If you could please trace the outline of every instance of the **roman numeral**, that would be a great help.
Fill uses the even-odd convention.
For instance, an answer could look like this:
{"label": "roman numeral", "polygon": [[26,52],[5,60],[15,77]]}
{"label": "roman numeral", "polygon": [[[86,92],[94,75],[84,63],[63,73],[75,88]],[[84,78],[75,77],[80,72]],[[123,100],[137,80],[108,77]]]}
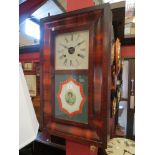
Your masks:
{"label": "roman numeral", "polygon": [[68,59],[66,58],[64,62],[65,67],[66,66]]}
{"label": "roman numeral", "polygon": [[78,40],[80,35],[78,33],[77,39],[76,37],[76,42]]}
{"label": "roman numeral", "polygon": [[66,57],[66,55],[62,55],[58,58],[61,59],[63,58]]}
{"label": "roman numeral", "polygon": [[71,59],[70,62],[70,66],[74,65],[73,64]]}
{"label": "roman numeral", "polygon": [[85,57],[85,56],[81,54],[78,54],[76,55],[84,59]]}
{"label": "roman numeral", "polygon": [[112,148],[112,146],[110,145],[108,145],[107,148]]}
{"label": "roman numeral", "polygon": [[68,40],[65,36],[65,40],[67,44],[68,42]]}
{"label": "roman numeral", "polygon": [[80,64],[78,60],[76,58],[77,65],[79,65]]}
{"label": "roman numeral", "polygon": [[87,49],[84,48],[79,50],[84,51]]}
{"label": "roman numeral", "polygon": [[73,41],[73,33],[71,33],[71,41]]}
{"label": "roman numeral", "polygon": [[128,148],[129,146],[129,145],[127,141],[124,141],[125,144]]}
{"label": "roman numeral", "polygon": [[56,51],[59,53],[60,53],[64,52],[61,50]]}

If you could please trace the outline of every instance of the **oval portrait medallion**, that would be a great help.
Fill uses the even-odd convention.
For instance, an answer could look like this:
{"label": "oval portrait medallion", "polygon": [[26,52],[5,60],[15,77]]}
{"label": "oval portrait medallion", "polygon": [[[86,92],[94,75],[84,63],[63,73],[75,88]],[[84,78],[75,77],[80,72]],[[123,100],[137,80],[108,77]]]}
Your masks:
{"label": "oval portrait medallion", "polygon": [[73,105],[76,101],[76,97],[75,93],[72,92],[74,91],[68,90],[65,95],[65,100],[69,105]]}

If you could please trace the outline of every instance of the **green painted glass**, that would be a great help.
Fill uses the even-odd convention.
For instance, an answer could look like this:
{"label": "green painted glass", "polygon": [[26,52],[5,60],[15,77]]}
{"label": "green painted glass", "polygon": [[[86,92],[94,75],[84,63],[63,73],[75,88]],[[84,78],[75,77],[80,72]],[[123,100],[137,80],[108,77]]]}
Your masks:
{"label": "green painted glass", "polygon": [[[55,112],[55,118],[76,122],[87,124],[88,124],[88,79],[86,75],[73,74],[75,75],[66,74],[60,75],[62,74],[56,74],[55,77]],[[84,97],[84,101],[82,105],[83,105],[81,109],[82,109],[81,111],[76,113],[76,114],[71,115],[66,112],[67,111],[62,110],[62,108],[60,104],[60,98],[58,97],[61,89],[62,83],[71,78],[79,84],[80,83]],[[75,94],[74,89],[68,89],[64,94],[64,100],[69,107],[74,106],[74,105],[78,99],[76,93]]]}

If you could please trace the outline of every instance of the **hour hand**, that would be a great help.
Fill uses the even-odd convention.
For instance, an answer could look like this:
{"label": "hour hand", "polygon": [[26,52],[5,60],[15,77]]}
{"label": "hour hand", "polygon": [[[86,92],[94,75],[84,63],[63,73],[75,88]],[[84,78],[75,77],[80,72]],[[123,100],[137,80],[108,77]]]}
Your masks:
{"label": "hour hand", "polygon": [[67,49],[69,48],[66,46],[67,45],[62,44],[60,44],[61,46]]}
{"label": "hour hand", "polygon": [[125,155],[126,151],[125,149],[123,155]]}
{"label": "hour hand", "polygon": [[74,48],[80,45],[86,41],[84,40],[78,43],[78,44],[74,46]]}

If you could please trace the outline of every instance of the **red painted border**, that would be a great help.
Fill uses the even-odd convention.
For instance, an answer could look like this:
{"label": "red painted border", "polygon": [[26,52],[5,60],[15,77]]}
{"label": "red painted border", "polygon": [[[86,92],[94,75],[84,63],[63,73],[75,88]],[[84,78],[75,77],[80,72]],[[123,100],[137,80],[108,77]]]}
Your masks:
{"label": "red painted border", "polygon": [[[91,146],[90,145],[82,144],[81,144],[74,141],[68,140],[66,142],[66,155],[98,155],[98,147],[95,148],[97,149],[91,150]],[[79,149],[78,150],[78,151],[75,150]]]}
{"label": "red painted border", "polygon": [[71,11],[80,9],[88,7],[94,6],[94,1],[92,0],[79,0],[76,2],[73,0],[67,0],[67,10],[68,12]]}
{"label": "red painted border", "polygon": [[135,46],[131,45],[132,46],[122,46],[121,49],[121,57],[124,58],[135,58]]}
{"label": "red painted border", "polygon": [[22,62],[33,62],[31,61],[35,62],[39,62],[40,60],[40,53],[36,52],[34,53],[28,53],[20,54],[19,57],[19,61]]}
{"label": "red painted border", "polygon": [[[84,95],[82,87],[82,84],[76,81],[71,77],[68,78],[68,79],[62,82],[61,82],[59,91],[57,95],[60,108],[60,109],[70,117],[71,117],[82,112],[82,108],[84,103],[86,99],[86,97]],[[69,83],[67,82],[72,82],[79,86],[80,88],[80,92],[82,97],[82,101],[81,101],[79,110],[75,111],[71,113],[70,113],[65,109],[62,107],[62,103],[60,97],[60,96],[62,89],[63,85]]]}

